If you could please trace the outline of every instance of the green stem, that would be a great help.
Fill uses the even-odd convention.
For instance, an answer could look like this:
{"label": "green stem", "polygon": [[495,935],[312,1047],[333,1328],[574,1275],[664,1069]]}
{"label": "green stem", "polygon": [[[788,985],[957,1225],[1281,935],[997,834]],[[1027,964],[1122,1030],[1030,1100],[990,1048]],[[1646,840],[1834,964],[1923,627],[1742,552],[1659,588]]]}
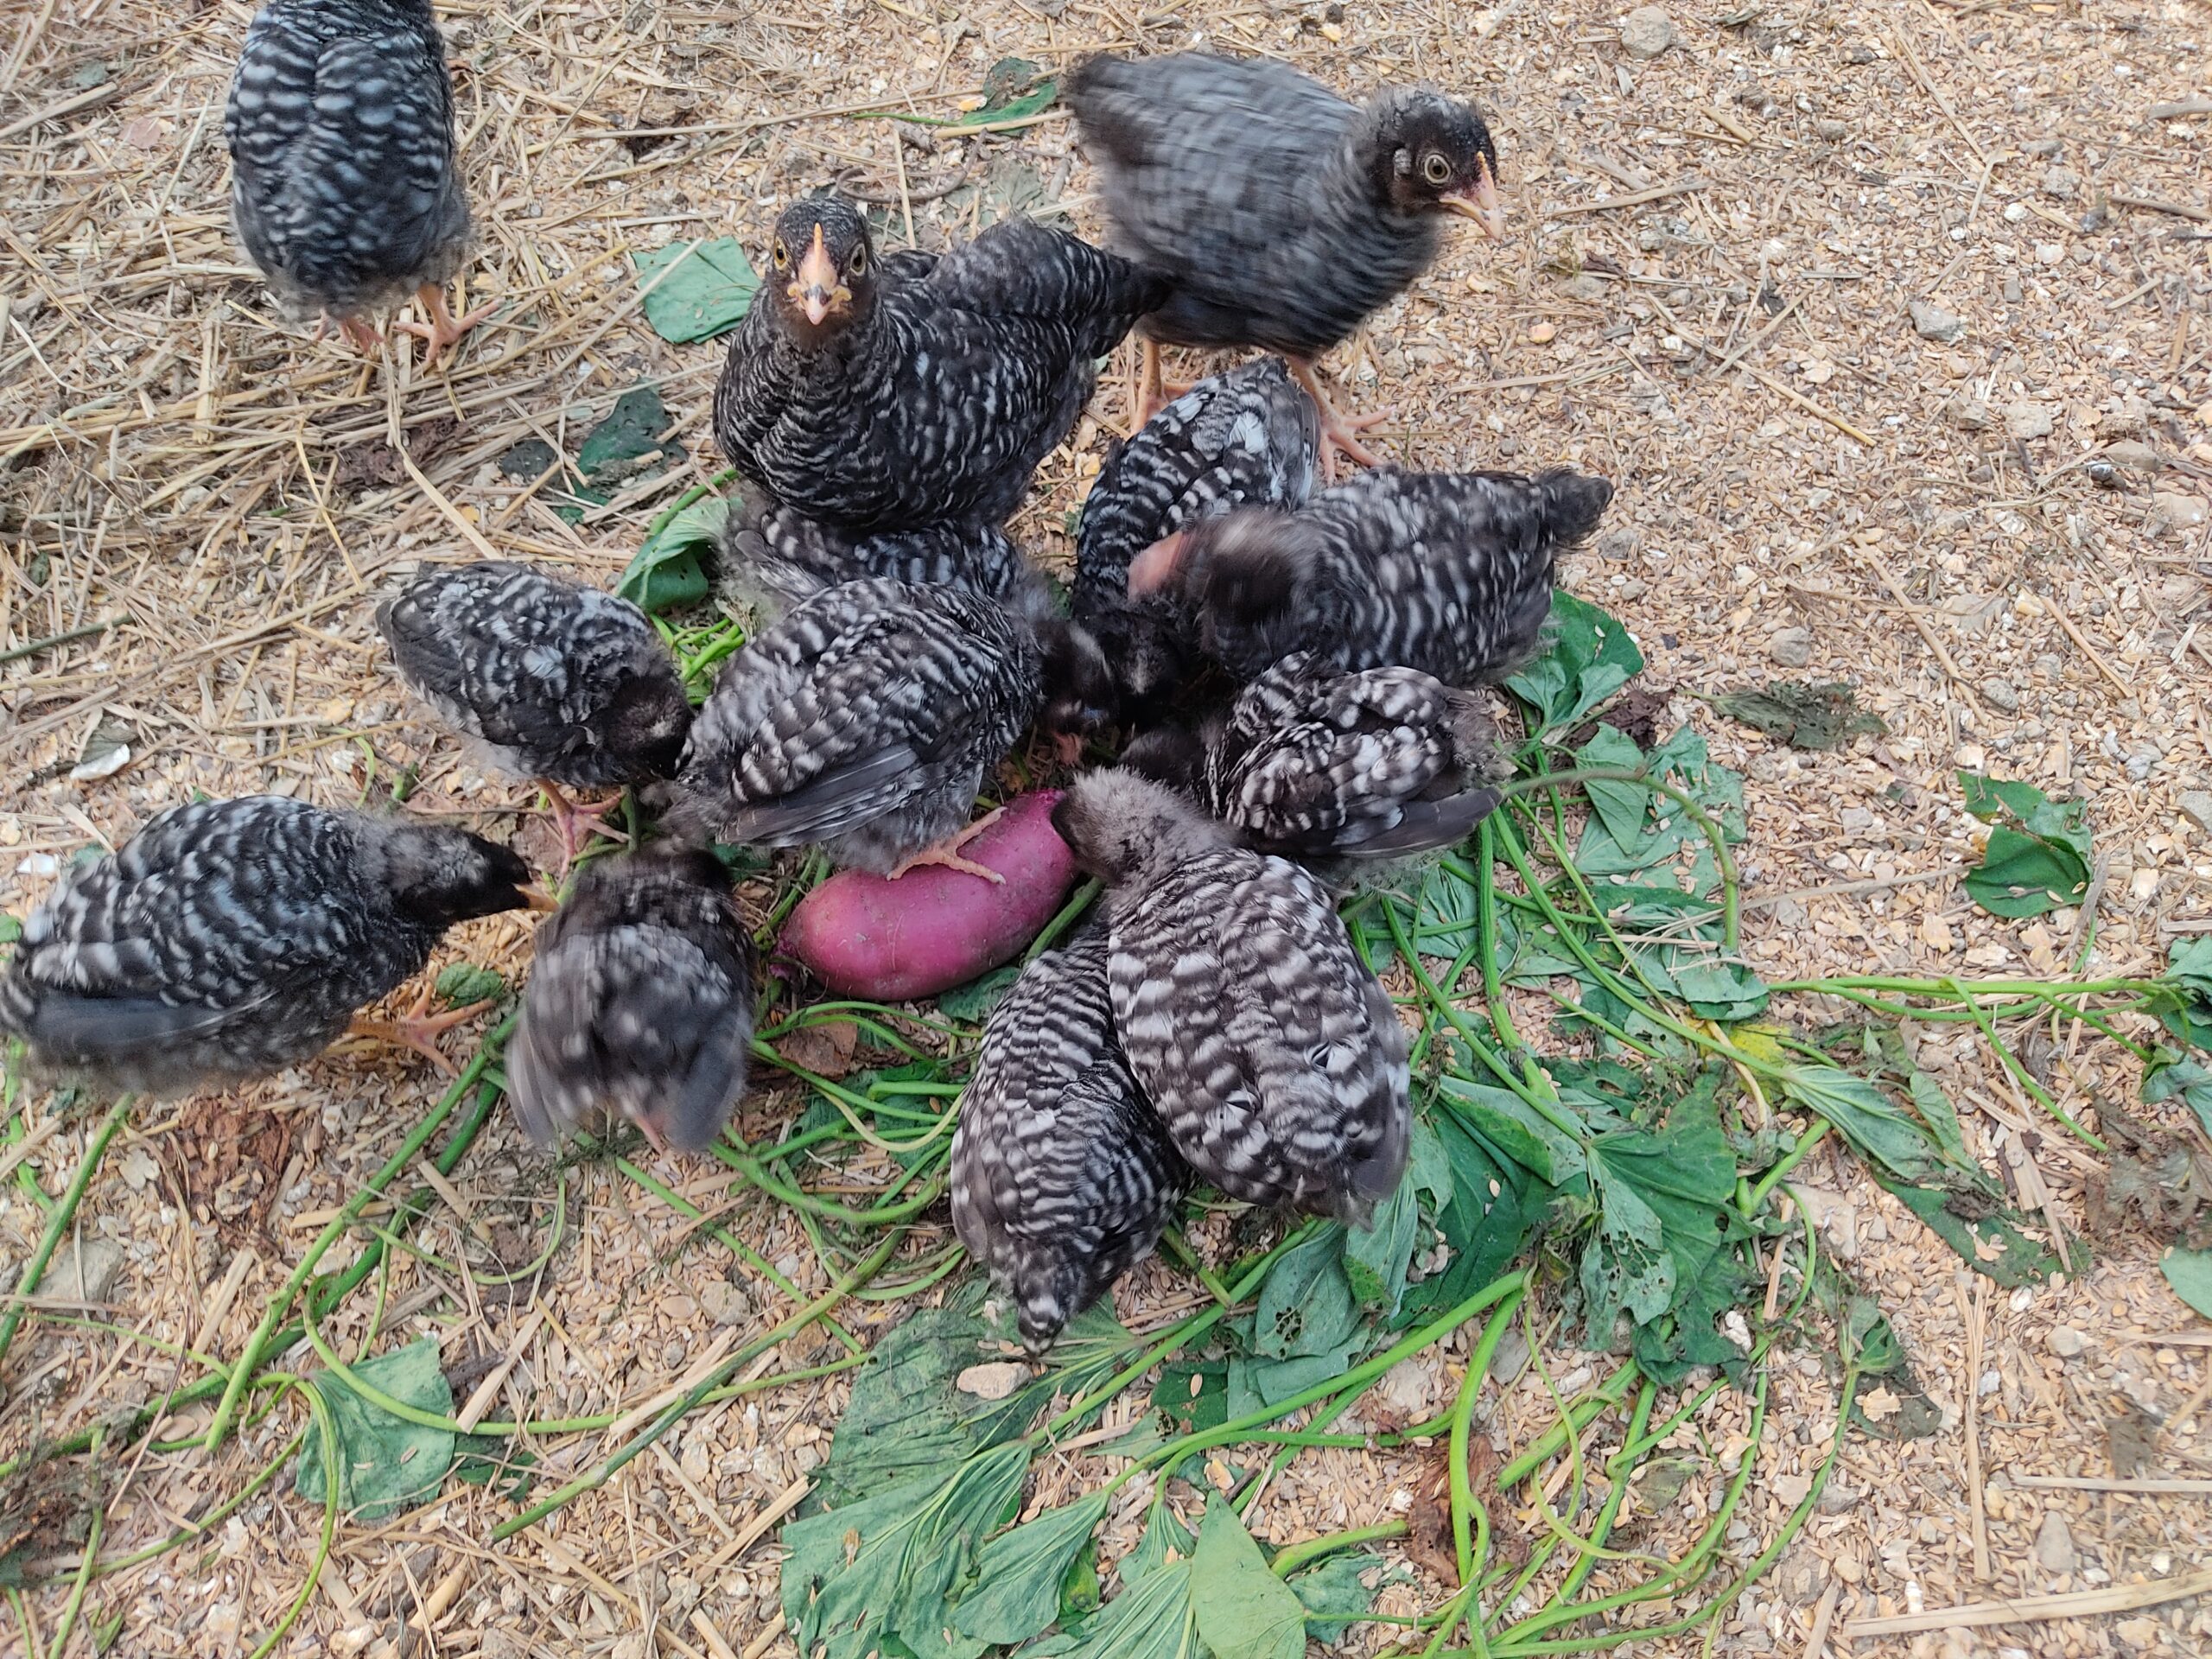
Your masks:
{"label": "green stem", "polygon": [[1318,1559],[1370,1542],[1382,1541],[1403,1535],[1409,1529],[1404,1520],[1394,1520],[1293,1543],[1279,1552],[1270,1565],[1277,1578],[1286,1578]]}
{"label": "green stem", "polygon": [[2110,1152],[2106,1141],[2085,1128],[2048,1093],[2018,1060],[2003,1041],[1975,997],[1952,982],[1954,991],[1972,1015],[1979,1031],[2016,1084],[2082,1141],[2101,1153]]}
{"label": "green stem", "polygon": [[[92,1506],[84,1551],[73,1584],[57,1623],[54,1637],[48,1651],[48,1659],[60,1659],[67,1649],[92,1579],[104,1528],[106,1504],[105,1500]],[[96,1433],[91,1450],[91,1460],[97,1470],[103,1440]]]}
{"label": "green stem", "polygon": [[279,1647],[309,1603],[330,1557],[339,1519],[340,1497],[339,1442],[327,1402],[313,1383],[289,1377],[283,1380],[300,1390],[308,1404],[314,1423],[320,1438],[325,1478],[325,1498],[322,1524],[308,1573],[296,1598],[276,1625],[252,1650],[248,1659],[265,1659]]}
{"label": "green stem", "polygon": [[3,1364],[26,1312],[29,1299],[35,1295],[55,1251],[70,1228],[93,1175],[124,1120],[135,1096],[126,1094],[117,1098],[92,1135],[85,1153],[18,1278],[5,1315],[0,1318],[0,1366]]}

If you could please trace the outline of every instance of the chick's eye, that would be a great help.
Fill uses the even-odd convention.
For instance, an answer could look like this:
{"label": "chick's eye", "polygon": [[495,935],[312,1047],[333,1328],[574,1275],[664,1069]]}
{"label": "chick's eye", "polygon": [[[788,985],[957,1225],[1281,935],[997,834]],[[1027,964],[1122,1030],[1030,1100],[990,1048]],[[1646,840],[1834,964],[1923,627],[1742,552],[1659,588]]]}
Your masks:
{"label": "chick's eye", "polygon": [[1422,164],[1424,175],[1429,183],[1441,185],[1448,182],[1451,176],[1451,168],[1447,159],[1439,153],[1432,152],[1425,157]]}
{"label": "chick's eye", "polygon": [[865,249],[855,248],[849,263],[849,269],[854,274],[862,273],[867,268],[868,257]]}
{"label": "chick's eye", "polygon": [[789,252],[785,244],[779,241],[773,245],[772,256],[774,265],[780,270],[789,264]]}

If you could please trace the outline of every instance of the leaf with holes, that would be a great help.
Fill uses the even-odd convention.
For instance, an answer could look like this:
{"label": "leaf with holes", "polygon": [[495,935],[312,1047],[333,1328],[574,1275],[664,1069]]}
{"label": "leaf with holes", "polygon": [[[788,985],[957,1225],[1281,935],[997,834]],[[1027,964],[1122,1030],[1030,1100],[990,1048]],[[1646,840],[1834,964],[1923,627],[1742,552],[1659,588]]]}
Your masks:
{"label": "leaf with holes", "polygon": [[712,589],[709,572],[713,562],[715,543],[733,507],[733,500],[709,493],[660,517],[616,583],[615,593],[652,614],[659,614],[702,601]]}
{"label": "leaf with holes", "polygon": [[1255,1320],[1254,1349],[1262,1357],[1278,1359],[1331,1354],[1350,1338],[1359,1324],[1360,1311],[1342,1264],[1342,1228],[1328,1225],[1284,1254],[1274,1264],[1262,1288]]}
{"label": "leaf with holes", "polygon": [[[454,1435],[450,1430],[427,1427],[398,1416],[358,1393],[334,1373],[325,1372],[317,1378],[335,1430],[340,1509],[365,1524],[373,1524],[430,1498],[441,1487],[454,1461]],[[429,1338],[351,1366],[353,1376],[397,1402],[442,1418],[450,1418],[455,1403],[440,1363],[438,1342]],[[303,1497],[320,1503],[327,1491],[321,1434],[308,1433],[296,1472],[296,1490]]]}

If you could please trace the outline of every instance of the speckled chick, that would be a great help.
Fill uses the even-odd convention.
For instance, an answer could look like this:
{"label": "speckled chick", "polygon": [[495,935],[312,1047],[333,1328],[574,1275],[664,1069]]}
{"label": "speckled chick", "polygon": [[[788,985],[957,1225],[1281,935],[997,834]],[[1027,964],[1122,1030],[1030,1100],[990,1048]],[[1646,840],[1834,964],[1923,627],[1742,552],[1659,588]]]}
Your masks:
{"label": "speckled chick", "polygon": [[[1139,60],[1096,56],[1077,66],[1063,89],[1086,152],[1101,173],[1100,194],[1116,251],[1171,283],[1171,295],[1142,324],[1151,341],[1208,347],[1257,346],[1283,353],[1319,404],[1329,442],[1360,460],[1370,459],[1328,404],[1312,364],[1412,283],[1436,259],[1444,214],[1469,216],[1493,237],[1502,231],[1492,137],[1474,108],[1427,87],[1388,87],[1358,107],[1279,62],[1184,53]],[[1156,357],[1148,360],[1147,381],[1156,381]]]}
{"label": "speckled chick", "polygon": [[1297,513],[1244,510],[1202,522],[1147,549],[1130,568],[1131,594],[1164,593],[1198,611],[1203,648],[1237,678],[1249,681],[1294,651],[1341,669],[1396,666],[1418,669],[1454,686],[1499,679],[1535,648],[1548,613],[1556,555],[1593,532],[1613,492],[1605,480],[1557,468],[1534,478],[1513,473],[1422,474],[1379,468],[1321,493]]}
{"label": "speckled chick", "polygon": [[1084,867],[1109,883],[1109,988],[1115,1020],[1135,1078],[1188,1164],[1230,1197],[1364,1224],[1403,1175],[1409,1140],[1408,1041],[1386,992],[1361,963],[1323,887],[1299,865],[1234,846],[1228,830],[1175,791],[1120,768],[1080,778],[1054,811],[1054,823]]}
{"label": "speckled chick", "polygon": [[1093,925],[1070,944],[1031,962],[989,1016],[976,1065],[961,1099],[950,1168],[952,1214],[958,1237],[1015,1303],[1021,1340],[1033,1355],[1047,1348],[1067,1323],[1150,1252],[1190,1185],[1190,1172],[1168,1140],[1160,1118],[1140,1094],[1115,1033],[1108,982],[1109,943],[1104,927]]}
{"label": "speckled chick", "polygon": [[638,784],[673,773],[692,715],[677,664],[646,615],[629,601],[522,563],[481,562],[428,571],[379,607],[375,619],[403,677],[447,725],[482,746],[488,761],[515,777],[590,790]]}
{"label": "speckled chick", "polygon": [[1462,841],[1503,798],[1484,780],[1508,773],[1478,697],[1413,669],[1385,668],[1339,673],[1299,652],[1281,660],[1240,692],[1229,709],[1192,733],[1164,727],[1147,733],[1125,749],[1121,764],[1190,791],[1249,847],[1298,861],[1332,884],[1366,879],[1401,861]]}
{"label": "speckled chick", "polygon": [[344,1032],[353,1014],[419,972],[446,930],[459,921],[524,906],[528,871],[512,851],[459,830],[334,811],[283,797],[256,797],[175,807],[154,818],[116,854],[73,867],[32,914],[0,986],[0,1032],[23,1039],[38,1069],[112,1090],[167,1095],[275,1071],[312,1057]]}
{"label": "speckled chick", "polygon": [[232,205],[237,234],[291,321],[322,315],[368,347],[378,339],[362,315],[421,291],[435,321],[422,331],[437,345],[458,338],[461,327],[445,311],[442,286],[459,271],[471,250],[470,216],[455,147],[453,91],[442,36],[427,0],[276,0],[253,17],[226,107],[226,131],[233,165]]}
{"label": "speckled chick", "polygon": [[753,1021],[752,947],[723,865],[703,849],[664,845],[588,865],[566,904],[538,928],[533,966],[508,1060],[511,1097],[524,1129],[543,1142],[608,1116],[636,1122],[658,1149],[690,1152],[707,1147],[719,1135],[744,1091]]}
{"label": "speckled chick", "polygon": [[714,402],[715,434],[728,461],[790,506],[838,530],[867,535],[949,522],[999,524],[1020,504],[1038,461],[1070,433],[1095,384],[1095,364],[1164,293],[1164,284],[1122,258],[1022,217],[1000,221],[967,245],[939,256],[910,252],[877,258],[864,217],[851,202],[824,194],[794,203],[778,219],[760,299],[734,334]]}
{"label": "speckled chick", "polygon": [[825,525],[752,486],[729,515],[718,538],[719,586],[763,620],[773,620],[799,601],[831,585],[881,576],[912,584],[954,585],[1001,601],[1012,600],[1033,577],[1030,568],[1001,527],[983,523],[949,523],[857,536]]}
{"label": "speckled chick", "polygon": [[1074,729],[1111,686],[1095,645],[1062,621],[1027,620],[967,590],[874,579],[831,587],[798,605],[730,659],[694,725],[676,780],[667,821],[672,831],[767,848],[821,845],[839,865],[891,874],[963,827],[986,775],[1039,715],[1055,729]]}
{"label": "speckled chick", "polygon": [[1126,718],[1143,718],[1156,711],[1178,692],[1198,661],[1196,613],[1163,594],[1132,600],[1128,594],[1128,567],[1146,547],[1200,521],[1240,507],[1298,508],[1314,491],[1320,428],[1315,405],[1280,361],[1270,357],[1199,383],[1163,408],[1109,457],[1084,503],[1071,595],[1071,613],[1094,634],[1114,669]]}

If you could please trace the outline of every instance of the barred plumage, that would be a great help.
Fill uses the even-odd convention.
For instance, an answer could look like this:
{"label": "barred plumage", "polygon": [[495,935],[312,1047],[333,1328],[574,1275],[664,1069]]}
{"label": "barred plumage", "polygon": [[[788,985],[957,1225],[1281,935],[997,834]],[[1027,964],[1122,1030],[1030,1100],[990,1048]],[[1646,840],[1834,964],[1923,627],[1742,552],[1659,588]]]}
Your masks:
{"label": "barred plumage", "polygon": [[633,785],[672,772],[692,716],[677,665],[646,615],[630,601],[517,563],[480,562],[428,571],[379,607],[375,619],[403,677],[448,726],[483,746],[491,762],[516,777],[585,788]]}
{"label": "barred plumage", "polygon": [[1361,963],[1323,887],[1297,865],[1231,845],[1229,832],[1168,787],[1115,769],[1078,779],[1055,812],[1055,823],[1084,866],[1109,882],[1109,986],[1115,1020],[1133,1075],[1191,1166],[1229,1196],[1363,1224],[1403,1174],[1409,1138],[1408,1041],[1387,994]]}
{"label": "barred plumage", "polygon": [[1015,1300],[1022,1342],[1033,1353],[1047,1347],[1066,1323],[1150,1252],[1191,1183],[1188,1169],[1170,1145],[1159,1117],[1140,1095],[1114,1032],[1107,977],[1109,946],[1104,927],[1093,925],[1070,944],[1031,963],[993,1011],[962,1100],[952,1151],[951,1198],[954,1225],[962,1242]]}
{"label": "barred plumage", "polygon": [[74,867],[32,914],[0,986],[0,1032],[22,1038],[39,1069],[86,1079],[100,1088],[166,1094],[276,1071],[313,1056],[342,1033],[353,1014],[421,970],[435,944],[454,922],[523,906],[528,872],[512,851],[458,830],[333,811],[283,797],[255,797],[175,807],[150,821],[116,854]]}
{"label": "barred plumage", "polygon": [[1063,87],[1087,154],[1102,172],[1101,195],[1117,251],[1173,283],[1172,296],[1143,322],[1146,334],[1161,341],[1205,346],[1259,346],[1308,360],[1338,344],[1433,263],[1440,212],[1473,213],[1494,199],[1495,151],[1478,112],[1430,89],[1389,88],[1357,107],[1282,64],[1185,53],[1140,60],[1094,57],[1079,66]]}
{"label": "barred plumage", "polygon": [[1397,861],[1459,842],[1501,799],[1481,782],[1506,771],[1478,698],[1414,670],[1383,667],[1340,674],[1298,652],[1274,664],[1193,735],[1163,728],[1145,734],[1124,752],[1122,764],[1190,791],[1249,848],[1299,861],[1331,882],[1367,878]]}
{"label": "barred plumage", "polygon": [[588,866],[565,906],[541,925],[520,1020],[507,1056],[511,1099],[525,1129],[543,1142],[608,1114],[639,1123],[657,1147],[690,1152],[705,1147],[719,1135],[744,1090],[753,1021],[752,946],[722,864],[704,849],[665,845]]}
{"label": "barred plumage", "polygon": [[233,164],[232,201],[235,230],[290,321],[302,321],[321,311],[340,320],[402,299],[423,284],[443,284],[461,268],[471,245],[469,213],[456,153],[452,90],[442,38],[426,0],[275,0],[253,18],[226,108],[226,130]]}
{"label": "barred plumage", "polygon": [[762,619],[772,620],[812,594],[845,582],[883,576],[912,584],[957,586],[992,599],[1011,602],[1033,579],[1033,573],[1001,528],[963,521],[860,537],[824,525],[753,486],[730,512],[718,539],[721,585]]}
{"label": "barred plumage", "polygon": [[988,770],[1011,748],[1037,712],[1043,696],[1044,657],[1030,629],[995,602],[952,587],[920,587],[879,579],[839,584],[801,602],[730,659],[694,725],[676,779],[669,823],[682,834],[715,832],[724,840],[771,848],[821,844],[838,863],[884,874],[964,824]]}
{"label": "barred plumage", "polygon": [[1387,468],[1365,473],[1319,494],[1298,513],[1242,511],[1206,521],[1151,549],[1131,568],[1131,592],[1162,591],[1198,609],[1205,649],[1237,678],[1249,680],[1292,652],[1312,651],[1317,661],[1344,669],[1395,666],[1418,669],[1454,686],[1502,678],[1536,646],[1548,612],[1556,553],[1592,533],[1613,492],[1606,480],[1558,468],[1535,478],[1511,473],[1416,474]]}
{"label": "barred plumage", "polygon": [[901,252],[877,261],[864,218],[852,203],[825,194],[797,202],[779,219],[766,282],[733,340],[715,398],[715,437],[728,461],[795,510],[848,533],[872,534],[949,522],[999,524],[1020,504],[1037,462],[1068,435],[1095,385],[1095,364],[1161,296],[1161,284],[1122,259],[1024,218],[1000,221],[967,245],[940,256]]}
{"label": "barred plumage", "polygon": [[1196,663],[1198,634],[1195,613],[1165,595],[1131,600],[1127,590],[1128,567],[1145,547],[1201,520],[1240,507],[1298,508],[1313,493],[1319,441],[1319,416],[1312,400],[1276,359],[1266,359],[1200,383],[1162,409],[1109,459],[1084,502],[1071,594],[1071,613],[1096,635],[1115,671],[1127,714],[1149,713],[1174,694]]}

